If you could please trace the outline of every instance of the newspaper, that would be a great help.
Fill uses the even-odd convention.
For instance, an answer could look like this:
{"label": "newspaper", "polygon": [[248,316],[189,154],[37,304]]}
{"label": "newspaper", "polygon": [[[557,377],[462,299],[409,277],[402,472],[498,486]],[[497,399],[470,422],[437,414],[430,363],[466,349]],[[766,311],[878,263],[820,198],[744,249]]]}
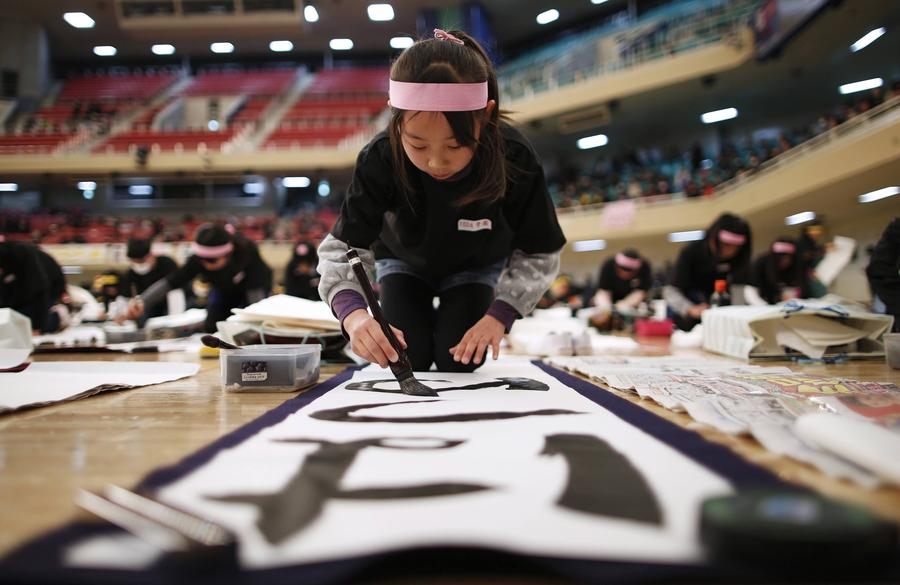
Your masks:
{"label": "newspaper", "polygon": [[807,444],[792,431],[793,424],[798,417],[807,413],[824,411],[871,420],[900,433],[900,387],[894,384],[858,381],[846,378],[796,373],[785,367],[761,367],[728,360],[666,357],[593,356],[553,357],[547,360],[550,364],[575,372],[620,391],[631,392],[673,411],[685,412],[698,422],[728,434],[752,436],[765,448],[779,455],[788,456],[816,467],[829,476],[848,479],[866,487],[875,487],[879,480],[871,473],[855,464]]}

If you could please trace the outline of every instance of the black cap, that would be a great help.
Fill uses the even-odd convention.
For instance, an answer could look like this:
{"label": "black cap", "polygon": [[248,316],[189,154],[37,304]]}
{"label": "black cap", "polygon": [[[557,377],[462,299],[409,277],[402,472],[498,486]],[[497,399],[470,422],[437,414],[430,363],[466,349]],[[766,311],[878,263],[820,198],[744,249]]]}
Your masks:
{"label": "black cap", "polygon": [[126,254],[129,259],[140,259],[149,255],[151,250],[151,243],[149,239],[135,238],[130,238],[128,241]]}

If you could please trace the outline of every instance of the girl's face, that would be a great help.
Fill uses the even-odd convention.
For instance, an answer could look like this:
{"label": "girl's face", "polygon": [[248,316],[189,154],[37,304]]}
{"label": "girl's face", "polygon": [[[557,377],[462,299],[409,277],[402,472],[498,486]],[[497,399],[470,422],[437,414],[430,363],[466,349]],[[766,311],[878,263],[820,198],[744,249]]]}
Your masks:
{"label": "girl's face", "polygon": [[[473,148],[460,145],[454,136],[451,126],[442,112],[427,112],[405,111],[403,115],[401,129],[401,143],[407,156],[417,169],[438,180],[445,180],[463,170],[471,161],[475,153]],[[484,114],[489,117],[496,102],[490,100]],[[479,139],[481,123],[475,125],[475,139]]]}
{"label": "girl's face", "polygon": [[[418,112],[408,111],[403,114],[401,134],[401,142],[407,156],[416,168],[438,180],[444,180],[463,170],[470,162],[474,156],[474,148],[461,146],[456,139],[446,117],[441,112]],[[476,140],[480,129],[476,127]]]}

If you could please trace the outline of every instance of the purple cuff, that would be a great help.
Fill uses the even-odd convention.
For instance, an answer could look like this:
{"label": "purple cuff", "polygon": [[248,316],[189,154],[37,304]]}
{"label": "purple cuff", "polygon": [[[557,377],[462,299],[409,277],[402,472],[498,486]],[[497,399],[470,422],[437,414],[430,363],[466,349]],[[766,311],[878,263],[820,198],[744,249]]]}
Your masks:
{"label": "purple cuff", "polygon": [[517,310],[509,304],[501,300],[494,300],[488,309],[486,314],[495,318],[503,324],[505,329],[505,333],[509,333],[515,320],[521,317]]}
{"label": "purple cuff", "polygon": [[368,306],[364,298],[357,292],[351,289],[346,289],[339,292],[333,297],[331,307],[334,314],[341,324],[342,333],[348,337],[343,325],[344,319],[350,314],[358,309],[368,310]]}

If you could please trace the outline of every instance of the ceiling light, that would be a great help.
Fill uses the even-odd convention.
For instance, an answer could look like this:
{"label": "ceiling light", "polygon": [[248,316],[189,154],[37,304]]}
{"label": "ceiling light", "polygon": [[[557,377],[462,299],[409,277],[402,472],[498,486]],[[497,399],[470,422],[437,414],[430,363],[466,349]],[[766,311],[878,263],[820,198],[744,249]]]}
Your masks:
{"label": "ceiling light", "polygon": [[607,244],[606,240],[600,239],[596,239],[594,240],[589,240],[575,241],[573,244],[573,251],[578,252],[597,251],[605,249]]}
{"label": "ceiling light", "polygon": [[390,46],[395,49],[404,49],[414,44],[414,38],[407,36],[400,36],[398,37],[392,37],[390,40]]}
{"label": "ceiling light", "polygon": [[208,130],[214,132],[218,131],[220,127],[220,123],[216,120],[215,119],[211,119],[210,121],[209,119],[207,126]]}
{"label": "ceiling light", "polygon": [[270,42],[269,49],[274,52],[287,52],[293,50],[293,43],[288,40],[278,40]]}
{"label": "ceiling light", "polygon": [[321,197],[328,197],[331,192],[331,187],[329,181],[325,179],[319,181],[317,188],[318,195]]}
{"label": "ceiling light", "polygon": [[876,201],[899,194],[900,194],[900,186],[891,186],[870,192],[859,196],[857,200],[861,203],[868,203]]}
{"label": "ceiling light", "polygon": [[885,27],[880,27],[869,32],[852,44],[850,48],[853,53],[863,49],[871,44],[883,35],[884,35],[886,31]]}
{"label": "ceiling light", "polygon": [[304,8],[304,18],[308,23],[317,22],[319,19],[319,15],[315,7],[311,5],[306,5]]}
{"label": "ceiling light", "polygon": [[214,53],[221,54],[225,54],[233,52],[234,48],[233,44],[229,42],[215,42],[210,45],[210,50]]}
{"label": "ceiling light", "polygon": [[597,5],[607,2],[607,0],[591,0],[591,3]]}
{"label": "ceiling light", "polygon": [[85,13],[81,12],[67,12],[62,16],[67,23],[76,28],[93,28],[95,24],[95,21]]}
{"label": "ceiling light", "polygon": [[107,57],[116,55],[117,49],[113,46],[95,46],[93,49],[93,53],[99,56]]}
{"label": "ceiling light", "polygon": [[18,183],[0,183],[0,192],[16,192],[18,189]]}
{"label": "ceiling light", "polygon": [[96,182],[92,181],[81,181],[77,183],[77,189],[84,191],[88,190],[92,190],[92,191],[96,189]]}
{"label": "ceiling light", "polygon": [[265,182],[248,182],[243,185],[243,190],[245,194],[256,195],[263,194],[265,191]]}
{"label": "ceiling light", "polygon": [[688,231],[673,232],[668,234],[668,241],[672,243],[677,243],[695,241],[703,239],[705,236],[705,230],[690,230]]}
{"label": "ceiling light", "polygon": [[84,190],[83,193],[83,198],[86,200],[92,200],[95,194],[94,190]]}
{"label": "ceiling light", "polygon": [[170,44],[156,44],[152,46],[151,50],[154,54],[159,55],[169,55],[174,54],[175,50],[174,46]]}
{"label": "ceiling light", "polygon": [[844,95],[872,89],[880,87],[883,85],[883,78],[873,78],[871,79],[846,84],[839,86],[839,92]]}
{"label": "ceiling light", "polygon": [[302,176],[297,176],[293,177],[284,177],[282,180],[282,185],[286,188],[306,188],[310,186],[311,182],[310,177]]}
{"label": "ceiling light", "polygon": [[556,20],[559,18],[559,14],[558,10],[554,9],[550,9],[541,13],[537,15],[536,19],[537,23],[542,25],[547,24]]}
{"label": "ceiling light", "polygon": [[153,187],[150,185],[142,185],[133,185],[129,186],[128,191],[130,195],[135,196],[147,196],[152,195],[153,191]]}
{"label": "ceiling light", "polygon": [[370,4],[367,9],[369,19],[373,21],[389,21],[394,19],[394,10],[390,4]]}
{"label": "ceiling light", "polygon": [[576,143],[578,148],[584,150],[604,146],[608,143],[608,137],[604,134],[599,134],[578,139]]}
{"label": "ceiling light", "polygon": [[814,220],[816,216],[815,212],[811,211],[804,211],[785,217],[785,224],[790,226],[799,224]]}
{"label": "ceiling light", "polygon": [[731,107],[705,113],[700,116],[703,123],[710,124],[719,122],[735,118],[738,116],[738,112],[736,108]]}
{"label": "ceiling light", "polygon": [[329,43],[329,47],[333,50],[348,50],[352,49],[354,45],[352,40],[348,38],[334,38]]}

